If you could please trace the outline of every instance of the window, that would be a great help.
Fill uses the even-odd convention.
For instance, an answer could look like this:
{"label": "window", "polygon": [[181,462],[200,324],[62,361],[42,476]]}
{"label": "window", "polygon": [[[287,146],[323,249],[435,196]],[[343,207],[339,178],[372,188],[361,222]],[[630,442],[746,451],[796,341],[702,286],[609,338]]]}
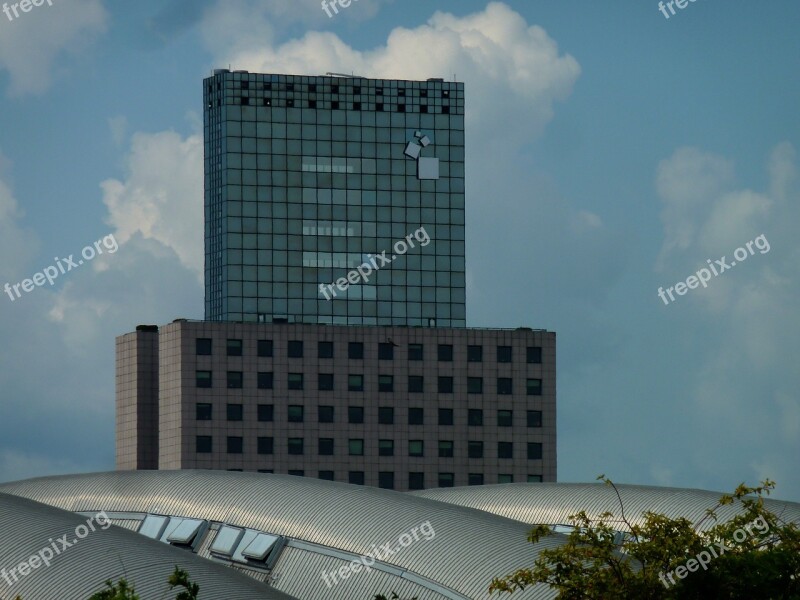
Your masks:
{"label": "window", "polygon": [[364,456],[364,439],[348,439],[348,445],[349,455],[354,456]]}
{"label": "window", "polygon": [[505,459],[513,459],[513,442],[498,442],[498,458]]}
{"label": "window", "polygon": [[364,353],[364,344],[361,342],[348,342],[348,355],[349,359],[363,359]]}
{"label": "window", "polygon": [[409,457],[420,457],[424,456],[424,444],[422,440],[409,440]]}
{"label": "window", "polygon": [[483,394],[483,377],[467,377],[467,390],[468,394]]}
{"label": "window", "polygon": [[318,454],[321,456],[329,456],[334,454],[334,438],[320,438],[318,442]]}
{"label": "window", "polygon": [[483,347],[479,345],[469,345],[467,349],[468,362],[482,362],[482,353]]}
{"label": "window", "polygon": [[483,409],[468,409],[468,426],[483,426]]}
{"label": "window", "polygon": [[242,339],[227,339],[227,356],[242,356]]}
{"label": "window", "polygon": [[376,103],[376,111],[381,112],[385,111],[384,110],[384,103]]}
{"label": "window", "polygon": [[288,472],[288,475],[293,476],[305,477],[304,476],[304,470],[291,470],[291,468]]}
{"label": "window", "polygon": [[497,346],[497,363],[508,363],[512,362],[512,346]]}
{"label": "window", "polygon": [[334,471],[326,470],[322,470],[318,472],[318,479],[322,480],[333,481],[334,481],[335,477]]}
{"label": "window", "polygon": [[410,490],[419,490],[424,489],[424,472],[409,472],[409,481],[408,486]]}
{"label": "window", "polygon": [[475,485],[484,485],[484,475],[480,473],[468,473],[468,485],[472,486]]}
{"label": "window", "polygon": [[483,441],[468,441],[468,457],[474,459],[478,459],[483,458],[484,454],[483,445]]}
{"label": "window", "polygon": [[274,437],[257,437],[257,451],[259,455],[270,455],[274,453]]}
{"label": "window", "polygon": [[438,393],[453,393],[453,377],[449,376],[439,376],[438,379]]}
{"label": "window", "polygon": [[318,344],[318,358],[334,358],[333,347],[333,342],[327,341],[320,341]]}
{"label": "window", "polygon": [[332,391],[334,388],[334,374],[326,374],[320,373],[318,377],[318,390],[323,391]]}
{"label": "window", "polygon": [[440,408],[438,411],[438,422],[440,426],[453,426],[453,409],[447,408]]}
{"label": "window", "polygon": [[258,340],[257,345],[257,351],[258,357],[273,357],[273,344],[272,340]]}
{"label": "window", "polygon": [[339,101],[332,101],[331,104],[331,108],[334,110],[338,110],[339,108]]}
{"label": "window", "polygon": [[513,483],[513,474],[499,474],[498,477],[498,483],[500,484]]}
{"label": "window", "polygon": [[438,344],[438,360],[441,362],[452,362],[453,358],[453,346],[446,344]]}
{"label": "window", "polygon": [[288,373],[288,390],[303,390],[304,386],[302,373]]}
{"label": "window", "polygon": [[272,372],[258,372],[257,377],[257,383],[258,389],[273,389],[273,384],[274,384]]}
{"label": "window", "polygon": [[405,113],[406,111],[406,105],[404,104],[398,104],[397,107],[397,112],[400,113]]}
{"label": "window", "polygon": [[196,371],[196,388],[212,388],[212,371]]}
{"label": "window", "polygon": [[424,425],[424,409],[422,408],[413,407],[408,409],[408,425]]}
{"label": "window", "polygon": [[243,454],[243,438],[239,436],[227,436],[227,454]]}
{"label": "window", "polygon": [[353,105],[353,110],[358,111],[360,111],[362,107],[362,106],[361,102],[354,102]]}
{"label": "window", "polygon": [[383,440],[379,440],[379,456],[394,456],[394,441],[382,439]]}
{"label": "window", "polygon": [[303,341],[292,340],[288,342],[288,358],[303,358]]}
{"label": "window", "polygon": [[212,355],[212,339],[208,338],[196,338],[196,355]]}
{"label": "window", "polygon": [[300,405],[289,405],[287,414],[288,422],[300,423],[304,422],[304,407]]}
{"label": "window", "polygon": [[527,477],[527,482],[536,482],[540,483],[544,480],[543,479],[542,475],[538,474],[529,474]]}
{"label": "window", "polygon": [[398,89],[398,96],[405,96],[406,90],[401,88],[402,89]]}
{"label": "window", "polygon": [[243,421],[243,404],[227,404],[227,421]]}
{"label": "window", "polygon": [[527,456],[528,460],[542,460],[542,443],[536,442],[529,442],[527,445]]}
{"label": "window", "polygon": [[538,428],[542,427],[542,411],[534,410],[528,410],[527,413],[527,427],[532,428]]}
{"label": "window", "polygon": [[288,438],[288,455],[304,455],[304,438]]}
{"label": "window", "polygon": [[379,360],[393,360],[394,356],[394,343],[379,343],[379,349],[378,356]]}
{"label": "window", "polygon": [[381,471],[379,474],[379,487],[385,489],[394,489],[394,472],[388,472]]}
{"label": "window", "polygon": [[196,420],[203,421],[212,420],[212,404],[208,403],[196,403]]}
{"label": "window", "polygon": [[527,395],[540,396],[542,395],[542,379],[527,379],[526,384],[526,391]]}
{"label": "window", "polygon": [[438,478],[438,483],[439,487],[454,487],[454,473],[444,473],[439,473]]}
{"label": "window", "polygon": [[379,392],[393,392],[393,375],[379,375]]}
{"label": "window", "polygon": [[408,361],[422,361],[424,354],[424,348],[423,344],[409,344],[408,349]]}
{"label": "window", "polygon": [[257,408],[257,418],[259,422],[272,422],[274,419],[274,405],[270,404],[259,404]]}
{"label": "window", "polygon": [[359,86],[354,86],[353,89],[353,94],[356,95],[357,95],[361,94],[361,87]]}
{"label": "window", "polygon": [[378,420],[379,424],[388,425],[394,425],[394,407],[379,407],[378,412]]}
{"label": "window", "polygon": [[196,436],[196,453],[211,453],[213,445],[212,444],[212,436]]}
{"label": "window", "polygon": [[318,406],[318,423],[334,423],[334,406]]}
{"label": "window", "polygon": [[312,109],[318,108],[317,107],[317,101],[315,100],[309,100],[308,103],[308,107]]}
{"label": "window", "polygon": [[542,364],[542,348],[537,346],[529,346],[526,350],[526,355],[527,363],[532,364]]}
{"label": "window", "polygon": [[502,395],[508,395],[512,394],[513,388],[513,382],[511,378],[497,378],[497,394]]}
{"label": "window", "polygon": [[422,393],[424,390],[424,380],[423,376],[411,375],[408,378],[408,389],[409,393]]}
{"label": "window", "polygon": [[365,481],[365,475],[363,471],[349,471],[348,476],[348,483],[355,485],[364,485]]}
{"label": "window", "polygon": [[513,424],[513,412],[510,410],[497,410],[497,425],[501,427],[511,427]]}
{"label": "window", "polygon": [[360,406],[348,406],[348,422],[351,424],[363,424],[364,420],[364,408]]}
{"label": "window", "polygon": [[446,458],[453,458],[453,441],[441,441],[441,439],[438,443],[438,447],[439,457]]}
{"label": "window", "polygon": [[348,391],[363,391],[364,387],[363,382],[363,375],[357,374],[352,374],[348,376]]}
{"label": "window", "polygon": [[243,386],[243,373],[236,371],[227,371],[227,385],[228,389],[241,389]]}

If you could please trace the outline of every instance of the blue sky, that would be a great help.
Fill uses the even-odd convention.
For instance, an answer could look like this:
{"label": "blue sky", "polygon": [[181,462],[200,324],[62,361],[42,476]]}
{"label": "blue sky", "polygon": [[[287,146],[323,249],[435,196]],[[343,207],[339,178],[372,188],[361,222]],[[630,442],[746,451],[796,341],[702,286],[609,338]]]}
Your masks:
{"label": "blue sky", "polygon": [[[800,324],[798,168],[800,85],[800,5],[789,0],[762,2],[696,0],[667,20],[652,0],[589,1],[359,0],[329,19],[316,0],[181,0],[123,3],[98,0],[53,0],[10,21],[0,12],[0,285],[16,283],[111,233],[120,246],[14,301],[0,294],[0,479],[114,468],[114,338],[141,323],[164,324],[178,317],[202,318],[202,79],[216,67],[292,73],[354,72],[366,76],[463,79],[467,92],[467,307],[469,326],[546,328],[558,332],[559,480],[590,481],[601,472],[619,482],[729,490],[740,482],[776,478],[779,498],[800,500]],[[686,278],[763,234],[771,246],[665,306],[656,292]]]}

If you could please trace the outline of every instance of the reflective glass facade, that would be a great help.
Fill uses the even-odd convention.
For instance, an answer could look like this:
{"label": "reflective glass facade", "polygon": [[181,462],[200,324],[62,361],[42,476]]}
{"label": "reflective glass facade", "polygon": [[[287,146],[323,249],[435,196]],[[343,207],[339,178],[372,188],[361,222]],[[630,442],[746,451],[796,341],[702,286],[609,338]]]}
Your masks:
{"label": "reflective glass facade", "polygon": [[354,77],[269,75],[221,70],[204,80],[205,124],[205,314],[207,320],[261,322],[279,321],[355,325],[393,325],[455,327],[466,326],[465,298],[464,87],[460,82],[383,80]]}

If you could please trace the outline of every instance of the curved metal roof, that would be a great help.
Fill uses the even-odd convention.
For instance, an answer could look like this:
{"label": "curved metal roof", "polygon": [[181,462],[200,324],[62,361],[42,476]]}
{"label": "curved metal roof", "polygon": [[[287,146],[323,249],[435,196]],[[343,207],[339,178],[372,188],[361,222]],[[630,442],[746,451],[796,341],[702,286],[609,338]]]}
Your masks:
{"label": "curved metal roof", "polygon": [[[445,598],[488,599],[488,586],[492,578],[532,564],[540,550],[563,543],[563,536],[552,536],[532,546],[527,540],[528,525],[484,512],[391,491],[291,476],[221,471],[135,471],[52,477],[0,485],[0,491],[23,496],[73,512],[132,512],[190,517],[239,526],[287,537],[291,541],[272,571],[275,587],[305,600],[352,600],[395,591],[404,595],[416,595],[422,600],[441,600]],[[332,572],[356,556],[365,555],[399,538],[427,521],[434,532],[432,539],[420,539],[384,559],[386,568],[352,576],[327,588],[320,571]],[[556,594],[540,584],[515,594],[516,599],[551,598]]]}
{"label": "curved metal roof", "polygon": [[[451,488],[428,489],[408,494],[461,506],[473,508],[530,524],[569,525],[569,516],[584,509],[591,518],[608,511],[617,517],[621,515],[619,498],[613,488],[602,483],[591,484],[565,483],[520,483]],[[706,510],[715,507],[722,493],[701,490],[617,484],[627,520],[633,524],[640,524],[644,513],[648,511],[665,514],[670,517],[685,517],[694,522],[700,521],[706,515]],[[800,523],[800,503],[765,499],[765,506],[785,521]],[[720,521],[727,521],[740,511],[740,504],[722,506],[716,511]],[[713,526],[713,520],[706,519],[701,526],[701,530]],[[618,519],[619,530],[627,531],[628,527]]]}
{"label": "curved metal roof", "polygon": [[144,600],[175,596],[165,593],[168,589],[167,581],[176,565],[186,570],[198,585],[204,598],[233,598],[244,600],[293,600],[291,596],[284,594],[235,571],[195,556],[188,552],[150,540],[142,536],[108,524],[102,517],[92,520],[91,527],[87,526],[87,518],[20,497],[0,493],[0,598],[9,599],[19,596],[26,600],[84,599],[103,588],[104,581],[126,577]]}

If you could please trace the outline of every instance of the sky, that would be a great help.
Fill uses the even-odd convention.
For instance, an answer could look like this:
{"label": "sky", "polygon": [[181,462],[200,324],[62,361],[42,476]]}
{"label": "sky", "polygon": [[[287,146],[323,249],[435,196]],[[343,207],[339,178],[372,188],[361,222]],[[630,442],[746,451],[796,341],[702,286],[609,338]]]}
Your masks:
{"label": "sky", "polygon": [[800,3],[697,0],[664,16],[654,0],[505,0],[356,0],[329,18],[317,0],[50,0],[15,17],[0,13],[0,286],[17,284],[41,271],[52,276],[30,291],[0,292],[0,480],[114,469],[114,338],[142,324],[166,324],[177,318],[203,319],[202,81],[215,67],[293,74],[354,73],[369,77],[464,80],[467,106],[467,322],[474,327],[533,327],[557,332],[558,481],[587,483],[602,473],[616,482],[729,491],[741,482],[778,481],[774,497],[800,501],[800,239],[795,232],[800,219],[800,117]]}

